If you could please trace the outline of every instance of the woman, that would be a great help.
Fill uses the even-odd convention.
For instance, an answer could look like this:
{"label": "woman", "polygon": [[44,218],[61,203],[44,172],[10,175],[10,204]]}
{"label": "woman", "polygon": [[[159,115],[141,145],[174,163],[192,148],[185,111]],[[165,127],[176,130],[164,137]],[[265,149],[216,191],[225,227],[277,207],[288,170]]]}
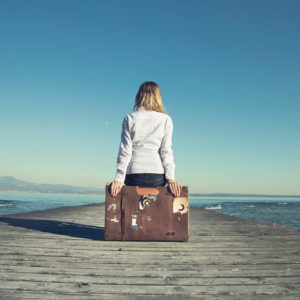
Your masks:
{"label": "woman", "polygon": [[150,81],[142,84],[139,89],[135,101],[134,112],[125,116],[122,127],[122,132],[117,164],[117,173],[111,187],[111,192],[112,196],[116,196],[119,192],[124,184],[128,185],[149,186],[163,186],[168,183],[171,191],[175,196],[179,196],[182,185],[175,181],[174,171],[175,167],[172,149],[172,139],[173,125],[171,117],[166,114],[163,107],[160,90],[158,86],[155,82]]}

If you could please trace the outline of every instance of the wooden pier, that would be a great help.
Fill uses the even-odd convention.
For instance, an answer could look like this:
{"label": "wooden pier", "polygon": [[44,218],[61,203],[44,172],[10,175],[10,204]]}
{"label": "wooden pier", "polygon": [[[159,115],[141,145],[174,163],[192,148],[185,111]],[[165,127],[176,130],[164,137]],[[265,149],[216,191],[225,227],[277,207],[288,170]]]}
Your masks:
{"label": "wooden pier", "polygon": [[189,243],[177,242],[128,242],[104,241],[104,204],[92,204],[78,207],[65,207],[29,213],[0,217],[0,299],[112,299],[240,299],[300,299],[300,231],[290,228],[273,224],[250,221],[191,206],[190,215],[190,239]]}

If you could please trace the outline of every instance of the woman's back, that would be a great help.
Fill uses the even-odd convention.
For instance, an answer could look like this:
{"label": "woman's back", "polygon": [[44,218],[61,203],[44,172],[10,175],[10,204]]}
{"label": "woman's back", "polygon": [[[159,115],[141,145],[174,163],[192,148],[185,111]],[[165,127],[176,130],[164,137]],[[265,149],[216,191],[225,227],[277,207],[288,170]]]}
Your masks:
{"label": "woman's back", "polygon": [[139,110],[127,115],[129,128],[134,148],[138,149],[143,149],[157,152],[160,147],[165,131],[167,121],[170,117],[166,114],[153,111],[148,111],[142,108],[139,109]]}
{"label": "woman's back", "polygon": [[[127,173],[131,174],[134,173],[155,173],[162,174],[165,172],[164,167],[165,158],[170,161],[172,165],[174,164],[172,154],[171,144],[172,130],[172,120],[167,114],[154,111],[148,111],[142,107],[125,117],[125,125],[128,129],[131,141],[125,141],[127,145],[131,142],[132,152],[132,156],[128,166]],[[162,159],[161,155],[165,156]],[[124,137],[127,137],[125,133]],[[168,149],[165,149],[167,145]],[[170,167],[175,167],[170,165]]]}
{"label": "woman's back", "polygon": [[173,156],[172,147],[172,133],[173,127],[171,118],[167,114],[154,111],[149,111],[141,107],[136,111],[125,116],[123,123],[123,127],[119,154],[118,161],[116,180],[120,180],[124,179],[125,174],[148,173],[165,174],[171,178],[174,176],[174,170],[175,166]]}

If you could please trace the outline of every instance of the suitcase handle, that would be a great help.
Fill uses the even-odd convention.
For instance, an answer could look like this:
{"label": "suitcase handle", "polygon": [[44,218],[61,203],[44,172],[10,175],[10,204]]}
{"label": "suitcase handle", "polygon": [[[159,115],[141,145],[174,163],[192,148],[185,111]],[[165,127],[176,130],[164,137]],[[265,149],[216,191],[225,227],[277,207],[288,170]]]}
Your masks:
{"label": "suitcase handle", "polygon": [[136,190],[137,194],[142,196],[145,195],[157,195],[159,194],[159,190],[156,188],[146,187],[142,187],[136,186]]}

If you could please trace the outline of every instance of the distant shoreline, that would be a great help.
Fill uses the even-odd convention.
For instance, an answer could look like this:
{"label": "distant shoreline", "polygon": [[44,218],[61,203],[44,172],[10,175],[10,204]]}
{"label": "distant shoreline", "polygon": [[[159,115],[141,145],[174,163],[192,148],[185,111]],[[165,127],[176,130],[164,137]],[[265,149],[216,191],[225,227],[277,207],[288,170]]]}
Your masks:
{"label": "distant shoreline", "polygon": [[[82,194],[105,195],[105,189],[100,188],[88,187],[72,186],[61,184],[39,184],[31,182],[24,181],[12,176],[0,176],[0,192],[17,192],[40,193],[48,193],[55,194],[53,193],[72,194]],[[227,193],[190,193],[189,196],[194,197],[283,197],[296,198],[300,197],[300,195],[284,195],[262,194],[255,194]]]}
{"label": "distant shoreline", "polygon": [[226,193],[210,193],[204,194],[196,193],[192,193],[188,195],[194,197],[279,197],[299,198],[300,196],[300,195],[282,195],[264,194],[244,194]]}
{"label": "distant shoreline", "polygon": [[[282,197],[293,198],[300,198],[300,195],[284,195],[262,194],[245,194],[225,193],[190,193],[189,196],[192,197],[259,197],[278,198]],[[71,194],[92,195],[104,195],[106,191],[92,191],[90,192],[86,191],[82,192],[76,191],[72,192],[54,191],[41,191],[19,190],[16,189],[12,190],[1,190],[0,188],[0,192],[21,192],[25,193],[44,194]]]}

